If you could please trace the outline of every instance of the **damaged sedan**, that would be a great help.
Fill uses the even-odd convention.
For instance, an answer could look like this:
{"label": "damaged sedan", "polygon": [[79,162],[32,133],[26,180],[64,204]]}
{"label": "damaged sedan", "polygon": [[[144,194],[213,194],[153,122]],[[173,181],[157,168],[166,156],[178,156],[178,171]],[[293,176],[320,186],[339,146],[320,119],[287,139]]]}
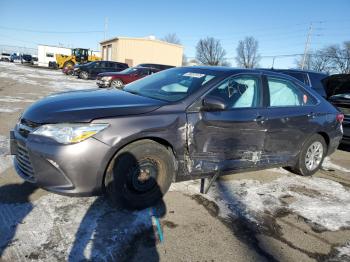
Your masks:
{"label": "damaged sedan", "polygon": [[313,175],[321,166],[324,157],[333,153],[342,138],[342,123],[344,116],[334,107],[313,90],[309,89],[296,79],[279,73],[265,71],[219,67],[182,67],[163,71],[127,85],[123,90],[90,90],[67,92],[49,96],[31,105],[23,114],[11,134],[11,153],[15,155],[14,162],[17,173],[24,179],[50,191],[71,196],[87,196],[105,193],[111,198],[135,208],[142,208],[152,205],[165,194],[173,182],[275,167],[288,167],[296,173],[305,176]]}

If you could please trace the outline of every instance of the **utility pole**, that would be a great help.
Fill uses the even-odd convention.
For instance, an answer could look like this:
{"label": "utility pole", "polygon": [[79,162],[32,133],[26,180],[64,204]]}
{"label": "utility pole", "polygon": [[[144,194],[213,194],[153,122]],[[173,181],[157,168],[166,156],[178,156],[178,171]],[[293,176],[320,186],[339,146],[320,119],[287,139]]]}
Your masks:
{"label": "utility pole", "polygon": [[313,24],[311,23],[309,28],[306,41],[305,46],[303,58],[301,68],[303,71],[305,64],[307,55],[311,41],[311,37],[313,28]]}
{"label": "utility pole", "polygon": [[108,17],[105,17],[104,33],[104,40],[108,39],[107,38],[108,32]]}

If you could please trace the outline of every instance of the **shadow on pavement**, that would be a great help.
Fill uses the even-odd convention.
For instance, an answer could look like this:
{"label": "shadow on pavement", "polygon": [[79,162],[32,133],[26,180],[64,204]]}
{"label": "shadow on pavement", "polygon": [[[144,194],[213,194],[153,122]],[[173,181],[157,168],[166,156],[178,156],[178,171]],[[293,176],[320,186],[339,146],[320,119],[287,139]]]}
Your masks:
{"label": "shadow on pavement", "polygon": [[154,207],[138,211],[132,211],[113,205],[105,197],[100,197],[90,206],[79,226],[79,228],[75,236],[75,240],[70,251],[68,261],[85,261],[87,258],[92,261],[129,261],[133,260],[134,256],[139,256],[137,250],[144,250],[144,256],[145,261],[159,261],[159,256],[156,247],[157,240],[155,236],[156,232],[152,226],[152,211],[158,218],[163,216],[167,212],[163,200]]}
{"label": "shadow on pavement", "polygon": [[345,152],[350,152],[350,144],[343,144],[343,143],[339,145],[338,150],[347,151]]}
{"label": "shadow on pavement", "polygon": [[[109,186],[115,187],[111,194],[115,194],[119,196],[115,198],[120,200],[109,201],[104,197],[100,197],[96,199],[89,208],[81,222],[75,236],[75,240],[69,254],[68,261],[80,261],[88,259],[92,261],[141,261],[159,261],[159,255],[156,248],[158,232],[157,228],[152,220],[156,220],[162,217],[166,214],[166,207],[162,198],[155,206],[141,210],[130,210],[122,207],[125,206],[120,196],[120,184],[124,185],[120,180],[115,178],[114,182],[110,182]],[[132,167],[130,172],[125,171],[123,174],[116,174],[114,170],[114,177],[122,175],[126,177],[129,182],[130,175],[141,174],[141,169],[135,157],[131,153],[125,152],[120,155],[120,159],[125,159],[122,163],[126,167]],[[144,201],[148,194],[134,189],[134,194],[133,201]],[[161,192],[156,180],[151,175],[152,188],[152,192]],[[125,187],[128,187],[130,191],[132,186],[126,182]],[[118,163],[118,157],[115,163]]]}
{"label": "shadow on pavement", "polygon": [[32,210],[33,206],[29,201],[30,195],[34,193],[37,189],[34,185],[26,182],[20,184],[11,184],[0,187],[0,261],[4,251],[12,242],[16,232],[17,227]]}

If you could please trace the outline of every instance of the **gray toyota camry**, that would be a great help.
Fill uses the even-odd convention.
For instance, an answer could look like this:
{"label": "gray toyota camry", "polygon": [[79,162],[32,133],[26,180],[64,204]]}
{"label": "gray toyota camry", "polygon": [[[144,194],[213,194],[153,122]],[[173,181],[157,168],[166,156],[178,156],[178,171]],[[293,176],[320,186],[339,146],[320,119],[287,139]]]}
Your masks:
{"label": "gray toyota camry", "polygon": [[341,140],[343,115],[334,107],[312,90],[294,78],[273,72],[216,67],[182,67],[163,71],[127,85],[124,89],[90,90],[67,92],[49,96],[31,105],[23,114],[11,134],[11,153],[15,155],[14,164],[18,174],[24,179],[50,191],[66,195],[85,196],[107,193],[112,199],[123,202],[132,207],[142,208],[153,204],[165,194],[173,182],[275,167],[288,167],[297,174],[307,176],[314,174],[321,167],[324,157],[333,153]]}

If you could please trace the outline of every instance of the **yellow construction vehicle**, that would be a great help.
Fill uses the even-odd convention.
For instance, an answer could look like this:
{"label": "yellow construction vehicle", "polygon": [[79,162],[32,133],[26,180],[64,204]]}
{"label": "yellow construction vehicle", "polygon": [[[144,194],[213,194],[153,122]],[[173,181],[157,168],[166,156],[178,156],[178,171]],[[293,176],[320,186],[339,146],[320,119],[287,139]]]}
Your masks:
{"label": "yellow construction vehicle", "polygon": [[101,58],[93,54],[91,50],[87,49],[79,48],[74,48],[73,50],[72,48],[72,53],[69,57],[69,55],[56,54],[56,63],[58,68],[63,69],[67,69],[64,71],[69,71],[73,69],[74,65],[78,63],[85,63],[94,61],[101,60]]}

